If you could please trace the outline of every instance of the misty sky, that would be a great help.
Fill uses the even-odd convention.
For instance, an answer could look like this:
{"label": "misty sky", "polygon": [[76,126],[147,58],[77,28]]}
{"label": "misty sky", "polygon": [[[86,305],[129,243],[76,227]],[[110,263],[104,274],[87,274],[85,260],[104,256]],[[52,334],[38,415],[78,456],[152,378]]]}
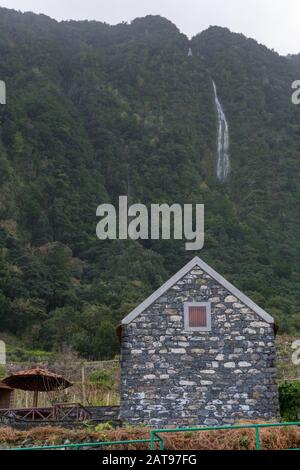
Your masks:
{"label": "misty sky", "polygon": [[178,26],[181,31],[190,37],[212,25],[226,26],[235,32],[240,32],[283,54],[300,52],[300,0],[42,0],[0,0],[0,6],[25,11],[32,11],[46,14],[56,19],[84,19],[104,21],[110,24],[114,24],[124,21],[130,21],[136,17],[144,16],[148,14],[158,14],[169,19]]}

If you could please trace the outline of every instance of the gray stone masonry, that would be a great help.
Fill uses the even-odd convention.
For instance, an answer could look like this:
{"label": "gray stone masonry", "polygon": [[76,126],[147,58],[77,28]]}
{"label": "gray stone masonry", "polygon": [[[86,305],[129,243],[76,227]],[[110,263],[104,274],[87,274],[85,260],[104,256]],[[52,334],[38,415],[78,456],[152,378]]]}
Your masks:
{"label": "gray stone masonry", "polygon": [[[121,363],[121,398],[120,419],[133,424],[142,423],[157,427],[172,426],[232,424],[242,419],[258,419],[268,420],[279,416],[278,394],[276,379],[274,337],[273,325],[268,323],[236,298],[213,278],[196,266],[129,324],[123,325]],[[188,302],[211,302],[211,331],[206,332],[184,331],[184,310],[183,303]]]}

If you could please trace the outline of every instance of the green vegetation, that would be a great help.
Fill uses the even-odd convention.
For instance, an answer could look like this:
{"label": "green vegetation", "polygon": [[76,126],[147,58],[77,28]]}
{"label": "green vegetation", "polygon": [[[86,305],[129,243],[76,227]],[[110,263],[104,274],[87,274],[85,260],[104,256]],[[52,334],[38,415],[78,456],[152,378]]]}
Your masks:
{"label": "green vegetation", "polygon": [[279,391],[280,409],[281,417],[283,421],[289,421],[291,422],[299,420],[300,412],[300,381],[296,381],[290,382],[286,381],[279,386]]}
{"label": "green vegetation", "polygon": [[102,432],[105,431],[110,431],[114,429],[114,426],[109,422],[105,423],[100,423],[95,427],[95,431],[101,435]]}
{"label": "green vegetation", "polygon": [[101,385],[103,388],[110,389],[112,388],[114,383],[114,379],[111,373],[105,370],[100,369],[90,374],[90,382],[94,383],[95,384]]}
{"label": "green vegetation", "polygon": [[[300,76],[299,61],[282,57],[251,40],[222,28],[211,28],[189,41],[172,23],[160,17],[151,16],[115,26],[94,22],[57,22],[42,15],[24,14],[0,8],[0,78],[6,81],[8,96],[6,106],[0,106],[0,331],[12,334],[29,350],[60,351],[66,344],[88,359],[112,358],[120,350],[114,329],[126,314],[193,256],[199,255],[276,317],[282,332],[297,333],[300,329],[300,276],[299,272],[300,232],[299,216],[300,108],[290,103],[291,83]],[[107,201],[116,204],[119,195],[129,194],[129,202],[205,203],[205,248],[199,253],[184,251],[184,241],[99,241],[95,236],[97,206]],[[226,185],[220,185],[215,177],[216,121],[211,82],[213,76],[230,125],[232,174]],[[190,44],[193,50],[193,58],[186,56]]]}
{"label": "green vegetation", "polygon": [[1,364],[0,367],[0,380],[6,377],[6,370],[5,366]]}
{"label": "green vegetation", "polygon": [[295,364],[292,359],[292,355],[296,350],[292,347],[294,342],[298,339],[298,336],[294,336],[278,335],[276,341],[276,366],[278,373],[278,378],[280,382],[286,381],[290,381],[299,379],[300,373],[300,365]]}
{"label": "green vegetation", "polygon": [[55,353],[51,351],[52,352],[41,350],[35,349],[31,350],[23,347],[9,347],[6,354],[7,362],[21,363],[24,362],[24,363],[28,362],[33,363],[37,362],[39,363],[43,362],[44,363],[49,361],[55,357]]}

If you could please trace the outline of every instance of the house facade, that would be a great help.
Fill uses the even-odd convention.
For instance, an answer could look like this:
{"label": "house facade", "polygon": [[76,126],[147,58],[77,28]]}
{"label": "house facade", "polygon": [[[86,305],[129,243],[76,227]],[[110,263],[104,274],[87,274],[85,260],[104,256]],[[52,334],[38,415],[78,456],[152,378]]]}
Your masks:
{"label": "house facade", "polygon": [[233,423],[242,419],[259,419],[268,420],[279,416],[278,392],[276,382],[274,331],[274,321],[272,317],[200,259],[196,257],[192,260],[127,316],[122,320],[121,343],[121,396],[120,419],[131,424],[145,423],[154,426],[216,425]]}

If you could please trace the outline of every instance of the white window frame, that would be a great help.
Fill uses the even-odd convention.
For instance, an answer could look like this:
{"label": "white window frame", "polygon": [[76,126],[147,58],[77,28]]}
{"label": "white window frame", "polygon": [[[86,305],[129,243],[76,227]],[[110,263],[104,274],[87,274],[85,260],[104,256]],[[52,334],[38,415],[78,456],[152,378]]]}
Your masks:
{"label": "white window frame", "polygon": [[[204,332],[211,331],[211,303],[209,302],[184,302],[184,327],[185,331],[202,331]],[[189,308],[192,307],[206,307],[207,323],[206,321],[207,325],[204,327],[190,327],[189,324]]]}

